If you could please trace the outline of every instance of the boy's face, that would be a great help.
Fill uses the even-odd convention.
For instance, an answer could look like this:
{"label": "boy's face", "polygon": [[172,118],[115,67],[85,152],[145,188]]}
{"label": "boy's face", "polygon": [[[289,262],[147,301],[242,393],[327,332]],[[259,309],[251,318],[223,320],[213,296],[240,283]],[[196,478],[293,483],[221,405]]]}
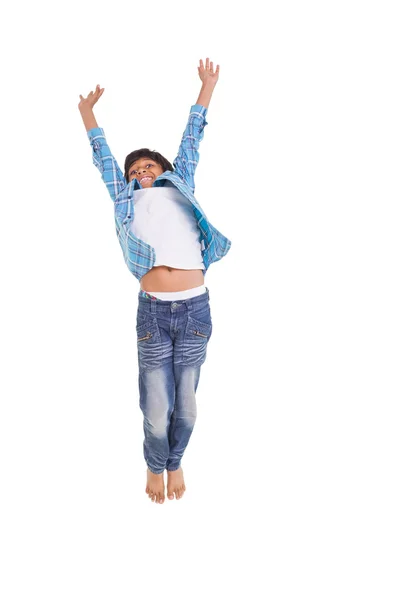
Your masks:
{"label": "boy's face", "polygon": [[130,167],[128,172],[129,176],[129,182],[136,178],[140,182],[142,187],[146,188],[148,187],[152,187],[154,180],[163,173],[163,169],[159,164],[152,160],[148,158],[143,158],[134,162]]}

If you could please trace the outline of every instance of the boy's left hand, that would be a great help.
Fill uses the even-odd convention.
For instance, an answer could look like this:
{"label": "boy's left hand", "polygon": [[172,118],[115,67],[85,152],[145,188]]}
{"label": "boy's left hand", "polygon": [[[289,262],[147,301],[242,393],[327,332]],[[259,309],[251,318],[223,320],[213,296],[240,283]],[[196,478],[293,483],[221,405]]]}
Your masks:
{"label": "boy's left hand", "polygon": [[203,62],[200,58],[200,65],[198,68],[199,76],[203,84],[211,84],[215,86],[218,80],[219,74],[219,66],[218,64],[214,73],[213,66],[213,61],[209,62],[209,58],[206,58],[206,64],[205,68]]}

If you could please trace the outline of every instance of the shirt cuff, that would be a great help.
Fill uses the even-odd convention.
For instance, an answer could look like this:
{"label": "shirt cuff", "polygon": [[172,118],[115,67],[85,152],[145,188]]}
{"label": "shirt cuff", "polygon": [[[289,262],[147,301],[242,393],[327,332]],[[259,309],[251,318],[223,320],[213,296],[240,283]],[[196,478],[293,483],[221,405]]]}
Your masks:
{"label": "shirt cuff", "polygon": [[205,106],[198,104],[196,104],[191,106],[191,113],[195,113],[193,112],[199,113],[203,116],[205,117],[208,110],[208,108],[204,107]]}
{"label": "shirt cuff", "polygon": [[88,129],[87,133],[89,140],[91,140],[95,137],[100,136],[104,136],[104,130],[101,128],[93,128],[89,130]]}

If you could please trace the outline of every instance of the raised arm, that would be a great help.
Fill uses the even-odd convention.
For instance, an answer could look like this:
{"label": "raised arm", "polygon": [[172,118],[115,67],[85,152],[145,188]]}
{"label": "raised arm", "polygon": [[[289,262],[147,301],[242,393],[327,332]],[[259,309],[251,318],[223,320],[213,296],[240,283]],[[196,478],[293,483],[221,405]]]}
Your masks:
{"label": "raised arm", "polygon": [[192,106],[186,128],[183,134],[182,139],[177,156],[173,163],[175,171],[184,179],[194,193],[195,188],[194,175],[199,159],[199,154],[198,150],[200,141],[204,138],[204,127],[207,125],[206,116],[210,100],[219,76],[219,66],[218,64],[214,73],[213,62],[209,63],[209,58],[207,58],[205,68],[201,59],[198,69],[199,76],[202,82],[202,86],[196,104]]}
{"label": "raised arm", "polygon": [[104,92],[104,88],[101,89],[97,84],[95,92],[91,91],[86,99],[80,94],[80,102],[78,106],[82,117],[93,152],[93,163],[99,170],[103,180],[113,201],[115,201],[117,196],[127,184],[123,174],[117,162],[111,152],[106,140],[103,129],[99,128],[93,112],[93,107]]}
{"label": "raised arm", "polygon": [[213,62],[209,62],[209,58],[206,58],[206,67],[204,67],[202,59],[200,61],[200,65],[198,68],[199,76],[202,82],[202,87],[196,104],[200,104],[206,108],[208,108],[211,97],[214,89],[218,81],[219,75],[219,66],[218,64],[214,73]]}

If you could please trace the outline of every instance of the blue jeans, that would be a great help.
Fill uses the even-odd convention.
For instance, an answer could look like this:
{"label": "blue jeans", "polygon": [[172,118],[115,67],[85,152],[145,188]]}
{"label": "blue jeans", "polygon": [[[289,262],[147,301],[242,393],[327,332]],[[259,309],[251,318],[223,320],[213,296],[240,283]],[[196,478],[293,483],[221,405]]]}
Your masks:
{"label": "blue jeans", "polygon": [[144,417],[144,457],[150,472],[161,473],[166,469],[172,471],[180,467],[181,460],[193,430],[197,413],[195,393],[198,385],[201,366],[205,361],[208,342],[212,332],[212,325],[209,301],[209,292],[207,287],[207,292],[189,299],[172,301],[146,298],[139,294],[136,330],[138,355],[140,407]]}

